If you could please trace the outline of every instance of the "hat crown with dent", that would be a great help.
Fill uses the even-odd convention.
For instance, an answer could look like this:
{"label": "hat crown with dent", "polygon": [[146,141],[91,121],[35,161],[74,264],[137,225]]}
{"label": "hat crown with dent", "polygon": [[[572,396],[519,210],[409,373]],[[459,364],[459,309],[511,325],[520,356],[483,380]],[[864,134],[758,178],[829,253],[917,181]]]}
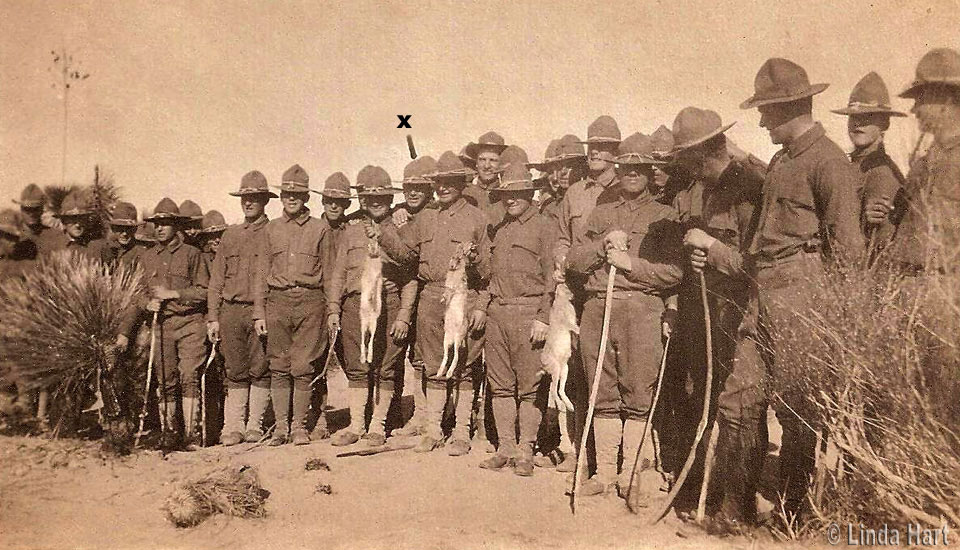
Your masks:
{"label": "hat crown with dent", "polygon": [[116,202],[111,211],[111,218],[110,223],[115,224],[118,222],[131,222],[134,226],[137,221],[137,211],[135,206],[128,202],[121,202]]}
{"label": "hat crown with dent", "polygon": [[619,142],[621,139],[621,133],[617,123],[613,118],[607,115],[602,115],[588,126],[587,137],[587,142]]}
{"label": "hat crown with dent", "polygon": [[557,152],[557,157],[581,156],[585,157],[586,155],[583,144],[577,135],[567,134],[560,138],[558,145]]}
{"label": "hat crown with dent", "polygon": [[519,164],[524,164],[528,162],[528,156],[523,149],[515,145],[510,145],[504,149],[500,156],[500,163],[501,167],[508,165]]}
{"label": "hat crown with dent", "polygon": [[240,191],[259,191],[268,192],[268,183],[266,177],[259,170],[253,170],[244,175],[241,180],[240,187]]}
{"label": "hat crown with dent", "polygon": [[223,215],[217,210],[210,210],[204,215],[201,226],[205,230],[216,228],[225,228],[226,224],[226,221]]}
{"label": "hat crown with dent", "polygon": [[915,98],[921,88],[931,85],[943,85],[960,88],[960,52],[949,48],[936,48],[923,55],[916,68],[914,81],[901,93],[899,97]]}
{"label": "hat crown with dent", "polygon": [[403,172],[403,178],[405,182],[412,182],[419,181],[425,183],[429,183],[425,176],[437,171],[437,160],[430,156],[422,156],[413,160],[406,165]]}
{"label": "hat crown with dent", "polygon": [[324,183],[324,187],[321,193],[322,195],[334,198],[350,198],[350,184],[349,180],[345,174],[338,171],[327,177]]}
{"label": "hat crown with dent", "polygon": [[90,215],[94,213],[91,197],[85,190],[77,189],[67,194],[61,205],[60,212],[60,216],[75,216]]}
{"label": "hat crown with dent", "polygon": [[634,156],[651,157],[654,152],[653,145],[650,137],[638,132],[636,132],[625,139],[618,145],[618,158],[629,156]]}
{"label": "hat crown with dent", "polygon": [[179,206],[179,213],[183,216],[197,219],[201,219],[203,215],[202,209],[198,204],[191,200],[187,199],[182,202]]}
{"label": "hat crown with dent", "polygon": [[437,169],[440,173],[458,170],[463,170],[465,167],[461,159],[451,151],[445,151],[440,157],[437,162]]}
{"label": "hat crown with dent", "polygon": [[674,135],[672,131],[664,125],[660,125],[650,136],[653,145],[654,151],[659,153],[668,152],[673,149],[675,144]]}
{"label": "hat crown with dent", "polygon": [[389,175],[386,170],[379,166],[367,165],[360,170],[357,176],[356,182],[358,187],[369,188],[389,188],[391,185],[391,180]]}
{"label": "hat crown with dent", "polygon": [[182,216],[180,209],[174,201],[168,197],[163,197],[158,203],[154,210],[152,217],[162,217],[166,216],[169,217],[173,216],[178,217]]}
{"label": "hat crown with dent", "polygon": [[21,193],[19,202],[22,207],[41,207],[45,205],[47,200],[46,194],[43,191],[37,184],[32,183],[23,188]]}

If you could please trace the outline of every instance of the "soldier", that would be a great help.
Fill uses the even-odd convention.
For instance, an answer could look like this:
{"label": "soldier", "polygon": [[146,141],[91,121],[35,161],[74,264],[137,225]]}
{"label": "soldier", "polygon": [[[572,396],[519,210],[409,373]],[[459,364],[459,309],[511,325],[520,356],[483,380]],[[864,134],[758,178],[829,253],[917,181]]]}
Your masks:
{"label": "soldier", "polygon": [[35,254],[36,248],[30,245],[29,241],[24,241],[24,235],[19,226],[20,225],[13,211],[5,210],[0,213],[0,281],[10,278],[18,277],[29,267],[28,263]]}
{"label": "soldier", "polygon": [[259,336],[255,330],[253,321],[254,291],[254,274],[258,264],[258,252],[263,249],[264,230],[268,222],[265,208],[270,199],[278,196],[268,189],[266,178],[258,171],[251,171],[243,176],[238,191],[229,194],[239,198],[244,217],[244,223],[231,226],[224,230],[218,251],[212,264],[207,299],[207,331],[210,342],[224,341],[220,347],[225,360],[227,393],[224,409],[223,444],[229,446],[244,442],[258,442],[263,436],[262,420],[270,400],[270,372],[267,364],[265,339]]}
{"label": "soldier", "polygon": [[[327,292],[328,331],[332,334],[342,330],[343,339],[344,371],[348,381],[348,404],[351,418],[350,425],[334,434],[330,443],[335,446],[349,445],[364,437],[370,446],[380,446],[386,443],[385,431],[387,416],[396,391],[401,388],[407,338],[417,291],[417,282],[408,268],[392,261],[376,247],[381,265],[382,286],[381,305],[374,332],[366,345],[373,346],[372,361],[368,361],[361,353],[365,343],[361,332],[363,312],[362,298],[366,263],[370,260],[372,240],[366,236],[364,225],[394,225],[390,215],[392,196],[401,190],[392,189],[389,175],[380,167],[366,166],[358,174],[359,195],[364,197],[364,223],[352,224],[346,228],[338,243],[338,250]],[[365,417],[368,395],[372,396],[372,414],[369,431],[365,430]]]}
{"label": "soldier", "polygon": [[[766,448],[766,400],[761,384],[765,371],[756,340],[755,319],[743,320],[752,291],[750,281],[743,269],[742,254],[746,252],[758,218],[763,179],[729,154],[725,133],[734,123],[723,125],[716,112],[688,107],[678,113],[673,126],[677,142],[673,151],[676,161],[693,179],[688,188],[679,192],[674,201],[680,221],[686,230],[685,244],[691,249],[693,270],[704,272],[710,309],[714,370],[713,386],[719,435],[717,444],[718,470],[715,478],[722,494],[722,504],[714,519],[718,526],[736,526],[755,521],[757,488]],[[699,277],[688,272],[680,291],[680,322],[678,329],[684,343],[686,368],[696,381],[692,396],[702,396],[704,384],[705,332]],[[699,412],[690,408],[687,417],[696,418]],[[694,400],[700,408],[703,404],[700,398]]]}
{"label": "soldier", "polygon": [[548,145],[544,154],[543,160],[539,162],[527,162],[526,167],[538,170],[541,176],[532,180],[539,192],[537,199],[538,210],[542,213],[548,210],[555,221],[558,214],[558,206],[559,202],[558,193],[556,172],[553,168],[553,164],[556,156],[559,145],[559,139],[552,139]]}
{"label": "soldier", "polygon": [[186,199],[179,206],[180,212],[187,220],[182,229],[185,239],[185,243],[195,247],[200,248],[198,238],[201,229],[203,217],[203,212],[199,205],[192,200]]}
{"label": "soldier", "polygon": [[498,185],[498,176],[501,165],[501,155],[507,147],[502,137],[495,132],[491,131],[479,137],[477,141],[469,143],[465,148],[464,152],[466,156],[474,161],[476,174],[472,183],[464,189],[462,196],[485,212],[491,203],[489,192]]}
{"label": "soldier", "polygon": [[[620,496],[625,498],[630,484],[632,460],[637,454],[648,415],[653,387],[657,377],[662,350],[661,336],[664,310],[664,298],[682,279],[680,229],[672,208],[655,201],[652,165],[661,163],[652,157],[653,150],[649,138],[636,134],[621,144],[615,161],[618,199],[597,205],[569,254],[569,269],[587,279],[584,288],[588,297],[583,309],[580,331],[582,363],[589,383],[599,385],[593,427],[596,452],[596,473],[580,487],[583,495],[598,495],[615,485]],[[646,451],[632,496],[641,507],[650,495],[649,480],[654,461],[652,444],[644,446]],[[604,368],[599,380],[594,380],[606,299],[613,299]],[[618,268],[613,296],[605,296],[608,265]],[[617,465],[621,439],[623,443],[624,468],[618,478]]]}
{"label": "soldier", "polygon": [[154,224],[151,222],[142,222],[138,226],[134,236],[136,243],[140,246],[146,249],[152,248],[156,243],[156,232]]}
{"label": "soldier", "polygon": [[65,249],[92,259],[101,260],[105,254],[104,250],[107,246],[106,240],[96,238],[98,217],[92,206],[90,198],[86,192],[79,190],[74,190],[65,197],[59,213],[55,216],[62,222],[68,240],[65,245]]}
{"label": "soldier", "polygon": [[690,183],[689,179],[680,167],[670,163],[671,159],[670,154],[673,150],[675,143],[672,131],[662,124],[650,136],[653,145],[655,158],[667,161],[667,164],[655,167],[655,184],[658,190],[658,199],[665,204],[672,204],[674,198],[678,192],[687,187]]}
{"label": "soldier", "polygon": [[32,241],[35,245],[37,257],[41,257],[50,253],[64,248],[68,239],[61,229],[48,226],[43,220],[44,210],[47,202],[47,198],[43,191],[35,184],[29,184],[23,190],[18,201],[21,213],[23,238]]}
{"label": "soldier", "polygon": [[[195,441],[194,430],[200,418],[198,395],[198,373],[206,358],[206,332],[202,314],[206,301],[209,273],[198,249],[183,242],[181,228],[189,219],[180,214],[177,205],[168,197],[159,202],[152,215],[144,220],[156,224],[157,245],[140,253],[139,259],[150,291],[150,298],[144,309],[151,313],[158,313],[160,343],[160,381],[163,399],[160,405],[164,447],[179,448],[183,442],[189,450]],[[128,339],[141,315],[130,313],[122,325],[116,344],[121,350],[126,349],[129,343]],[[180,405],[185,425],[181,425],[176,412]]]}
{"label": "soldier", "polygon": [[208,266],[212,264],[222,241],[223,234],[227,227],[225,219],[219,211],[215,210],[209,210],[204,216],[201,223],[201,228],[197,234],[197,239],[199,247]]}
{"label": "soldier", "polygon": [[[771,336],[775,366],[772,377],[782,382],[782,372],[799,372],[803,366],[792,367],[790,361],[802,360],[797,352],[781,348],[778,332],[803,326],[798,315],[811,306],[810,299],[824,282],[825,258],[842,269],[855,265],[863,252],[863,241],[859,226],[859,202],[857,196],[857,176],[840,147],[826,136],[823,127],[812,118],[812,97],[827,88],[828,84],[810,84],[806,71],[797,64],[783,58],[771,58],[762,65],[755,79],[755,94],[740,105],[742,109],[758,108],[761,115],[760,126],[768,130],[772,143],[784,146],[772,159],[763,187],[762,206],[757,229],[748,250],[753,266],[750,274],[758,286],[760,329]],[[799,419],[794,412],[803,402],[804,396],[785,395],[778,400],[786,406],[775,408],[784,431],[780,459],[780,484],[785,496],[785,514],[797,516],[804,501],[809,477],[813,470],[816,435],[806,419]]]}
{"label": "soldier", "polygon": [[122,264],[128,267],[134,267],[138,262],[138,257],[143,248],[137,245],[135,235],[138,225],[136,208],[132,204],[125,202],[117,202],[112,209],[109,225],[112,238],[103,250],[102,261],[108,265],[115,265]]}
{"label": "soldier", "polygon": [[[434,199],[430,179],[425,176],[437,172],[437,161],[429,156],[423,156],[411,161],[404,169],[404,174],[402,183],[405,202],[393,207],[392,218],[396,227],[402,227],[415,219],[418,214],[431,205]],[[426,397],[424,385],[424,365],[416,350],[416,306],[412,313],[407,341],[408,350],[407,355],[413,369],[414,386],[412,390],[414,401],[414,414],[406,425],[393,431],[391,435],[404,436],[422,435],[425,419]]]}
{"label": "soldier", "polygon": [[[309,444],[310,440],[305,423],[311,403],[311,384],[318,360],[322,358],[329,343],[322,313],[325,308],[323,289],[325,268],[334,231],[327,217],[313,218],[307,205],[310,191],[308,174],[298,165],[294,165],[283,174],[280,197],[283,205],[283,216],[267,222],[259,254],[255,280],[253,317],[258,335],[268,335],[267,350],[271,375],[271,393],[276,425],[270,445],[277,446],[286,443],[290,435],[295,445]],[[336,189],[349,197],[349,183],[344,179]],[[291,419],[291,391],[293,412]],[[324,195],[325,204],[329,196]]]}
{"label": "soldier", "polygon": [[911,112],[916,116],[920,131],[933,136],[933,143],[927,153],[912,165],[905,184],[907,201],[900,206],[881,200],[867,206],[868,216],[879,218],[893,209],[892,217],[899,225],[892,256],[905,274],[912,275],[942,271],[954,272],[956,267],[955,255],[960,243],[960,156],[960,53],[953,49],[936,48],[927,53],[917,64],[915,80],[899,96],[915,100]]}
{"label": "soldier", "polygon": [[[491,398],[493,415],[499,442],[497,453],[480,464],[482,468],[498,470],[513,461],[514,473],[521,476],[533,475],[533,450],[542,416],[542,412],[536,402],[542,379],[539,351],[546,337],[553,286],[553,263],[552,254],[554,225],[532,206],[535,189],[528,171],[522,164],[514,163],[506,168],[499,187],[492,192],[495,199],[503,202],[504,215],[498,223],[488,227],[490,248],[483,252],[489,256],[491,272],[489,313],[485,345],[487,391]],[[519,447],[516,427],[519,422]]]}
{"label": "soldier", "polygon": [[[428,452],[438,447],[443,439],[441,423],[448,394],[455,400],[455,418],[447,453],[452,456],[466,455],[470,450],[469,418],[473,407],[473,378],[481,376],[479,361],[489,299],[486,288],[487,270],[476,251],[486,246],[486,216],[462,196],[467,178],[473,173],[449,150],[438,160],[438,172],[432,175],[438,199],[438,208],[425,209],[400,231],[390,226],[383,227],[381,244],[389,257],[399,263],[416,263],[421,287],[417,319],[417,348],[425,364],[426,386],[426,421],[423,435],[416,451]],[[466,250],[467,296],[465,310],[468,320],[468,333],[459,364],[454,366],[451,378],[438,376],[443,352],[445,306],[441,299],[444,293],[444,285],[451,260],[458,251]]]}
{"label": "soldier", "polygon": [[862,230],[867,241],[871,258],[881,251],[893,237],[895,228],[884,212],[868,212],[865,207],[869,204],[893,204],[902,202],[903,175],[890,157],[886,154],[883,141],[885,132],[889,129],[890,117],[903,117],[907,115],[891,108],[889,95],[886,85],[877,73],[871,71],[858,82],[851,93],[847,107],[831,111],[835,113],[848,116],[848,135],[855,149],[848,156],[861,175],[860,197],[863,210],[861,217]]}

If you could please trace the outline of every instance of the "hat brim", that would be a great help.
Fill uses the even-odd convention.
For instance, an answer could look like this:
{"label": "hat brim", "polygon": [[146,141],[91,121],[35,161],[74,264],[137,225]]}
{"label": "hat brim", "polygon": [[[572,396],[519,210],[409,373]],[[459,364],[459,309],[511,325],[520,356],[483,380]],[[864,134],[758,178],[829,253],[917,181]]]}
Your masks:
{"label": "hat brim", "polygon": [[463,155],[457,155],[464,161],[468,160],[471,162],[475,163],[478,155],[481,148],[488,148],[495,149],[499,156],[508,146],[506,145],[483,143],[478,143],[470,142],[465,148]]}
{"label": "hat brim", "polygon": [[575,143],[588,145],[593,144],[619,144],[622,140],[617,139],[613,138],[605,138],[600,137],[596,138],[589,138],[584,141],[578,141]]}
{"label": "hat brim", "polygon": [[227,193],[232,196],[238,197],[260,195],[265,195],[271,198],[279,198],[278,195],[266,189],[251,189],[247,190],[243,190],[234,192]]}
{"label": "hat brim", "polygon": [[[532,181],[523,180],[524,187],[520,188],[510,188],[512,189],[497,188],[490,190],[491,198],[505,194],[514,193],[520,193],[533,192],[538,190],[542,187],[537,185]],[[506,182],[505,185],[510,185],[510,182]],[[521,182],[511,182],[515,184]]]}
{"label": "hat brim", "polygon": [[206,228],[202,228],[199,233],[202,234],[209,234],[221,232],[225,231],[229,227],[222,223],[221,225],[217,225]]}
{"label": "hat brim", "polygon": [[402,194],[404,190],[390,187],[392,188],[388,188],[380,189],[373,191],[366,191],[364,190],[356,192],[358,197],[373,196],[389,196],[391,197],[398,194]]}
{"label": "hat brim", "polygon": [[678,152],[701,144],[725,132],[734,125],[736,124],[736,120],[726,125],[721,126],[711,132],[692,140],[683,143],[677,144],[668,152],[668,156],[672,156]]}
{"label": "hat brim", "polygon": [[847,107],[847,108],[832,110],[830,112],[840,115],[847,116],[865,114],[885,114],[894,117],[904,117],[908,116],[907,114],[897,111],[880,107]]}
{"label": "hat brim", "polygon": [[287,192],[303,193],[312,192],[318,193],[320,192],[306,186],[302,188],[298,187],[286,186],[281,185],[279,186],[272,186],[273,188],[278,190],[282,192],[286,191]]}
{"label": "hat brim", "polygon": [[628,159],[626,156],[617,157],[612,160],[608,160],[607,162],[620,166],[621,165],[625,166],[630,165],[647,165],[654,166],[666,164],[666,161],[656,159],[652,156],[640,156],[636,154],[631,154]]}
{"label": "hat brim", "polygon": [[766,105],[780,103],[787,103],[815,95],[819,94],[829,87],[829,83],[820,83],[810,85],[806,90],[798,94],[787,96],[772,98],[759,98],[755,95],[742,102],[739,107],[745,110],[755,108]]}
{"label": "hat brim", "polygon": [[22,208],[41,208],[45,206],[45,202],[41,201],[21,201],[14,199],[11,201],[16,204]]}
{"label": "hat brim", "polygon": [[83,217],[94,216],[96,212],[92,211],[70,210],[71,211],[61,212],[52,216],[58,219],[76,217]]}
{"label": "hat brim", "polygon": [[350,193],[337,190],[319,190],[309,189],[309,192],[317,194],[327,198],[340,199],[352,199],[356,198],[356,195]]}
{"label": "hat brim", "polygon": [[169,214],[163,213],[161,214],[155,214],[149,217],[144,217],[144,222],[154,222],[169,221],[181,223],[192,221],[194,221],[194,218],[177,214]]}
{"label": "hat brim", "polygon": [[137,221],[128,219],[119,219],[115,220],[110,220],[107,225],[113,226],[132,227],[136,227],[140,224]]}
{"label": "hat brim", "polygon": [[898,94],[898,97],[913,99],[917,98],[921,89],[925,87],[950,87],[960,91],[960,78],[955,79],[936,81],[926,81],[914,80],[908,87]]}

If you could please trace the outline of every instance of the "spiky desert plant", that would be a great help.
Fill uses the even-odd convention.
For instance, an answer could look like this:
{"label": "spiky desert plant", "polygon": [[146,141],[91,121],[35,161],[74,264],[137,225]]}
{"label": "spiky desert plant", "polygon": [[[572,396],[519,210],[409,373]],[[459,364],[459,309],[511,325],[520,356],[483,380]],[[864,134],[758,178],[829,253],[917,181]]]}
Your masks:
{"label": "spiky desert plant", "polygon": [[63,251],[41,259],[36,268],[21,279],[9,279],[0,284],[0,373],[24,388],[51,388],[51,420],[56,427],[75,421],[81,405],[89,403],[96,390],[103,396],[108,414],[114,419],[120,416],[130,416],[135,421],[138,409],[123,406],[121,402],[130,393],[139,394],[135,388],[127,388],[129,375],[114,370],[112,348],[118,334],[122,315],[130,310],[143,292],[141,271],[122,265],[108,271],[98,260]]}
{"label": "spiky desert plant", "polygon": [[67,195],[79,189],[80,187],[76,185],[62,186],[64,185],[48,185],[44,187],[44,192],[47,197],[47,209],[53,214],[59,214],[62,208],[63,202]]}
{"label": "spiky desert plant", "polygon": [[248,466],[222,466],[198,477],[179,484],[168,497],[162,508],[166,513],[168,519],[178,527],[190,527],[198,524],[210,516],[217,513],[244,518],[265,516],[264,502],[269,493],[263,489],[260,483],[256,468]]}

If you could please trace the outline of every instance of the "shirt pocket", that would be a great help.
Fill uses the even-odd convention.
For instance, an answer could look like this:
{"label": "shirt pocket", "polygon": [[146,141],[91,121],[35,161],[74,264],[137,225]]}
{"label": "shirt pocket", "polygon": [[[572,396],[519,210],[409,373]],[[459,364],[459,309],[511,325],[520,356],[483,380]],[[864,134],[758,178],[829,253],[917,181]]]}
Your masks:
{"label": "shirt pocket", "polygon": [[167,276],[169,280],[170,290],[180,290],[193,285],[190,269],[186,255],[175,255],[170,260],[169,268]]}
{"label": "shirt pocket", "polygon": [[367,253],[367,249],[365,244],[354,244],[347,249],[346,266],[346,282],[344,290],[351,287],[351,281],[359,281],[361,276],[363,267]]}
{"label": "shirt pocket", "polygon": [[238,276],[241,271],[241,256],[236,253],[232,254],[229,254],[224,257],[225,265],[225,279],[232,279]]}
{"label": "shirt pocket", "polygon": [[503,266],[514,280],[521,295],[538,294],[542,286],[542,274],[540,268],[540,252],[536,240],[527,238],[511,244],[509,257],[510,261],[510,266]]}
{"label": "shirt pocket", "polygon": [[777,199],[777,217],[779,230],[783,235],[803,240],[809,239],[816,236],[819,231],[819,223],[810,186],[805,182],[801,185],[787,185],[781,190]]}

